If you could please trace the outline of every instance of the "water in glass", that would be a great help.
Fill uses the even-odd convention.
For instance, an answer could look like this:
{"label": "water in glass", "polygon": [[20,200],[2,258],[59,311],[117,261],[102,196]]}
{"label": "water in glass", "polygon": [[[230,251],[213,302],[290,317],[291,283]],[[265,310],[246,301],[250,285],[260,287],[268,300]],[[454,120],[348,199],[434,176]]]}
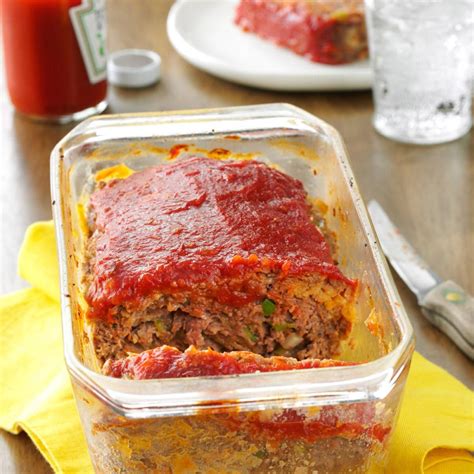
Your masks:
{"label": "water in glass", "polygon": [[468,132],[471,126],[471,54],[473,47],[473,29],[474,1],[469,0],[366,0],[371,59],[374,72],[373,92],[375,105],[374,126],[380,133],[391,138],[406,142],[425,144],[446,142],[457,138]]}

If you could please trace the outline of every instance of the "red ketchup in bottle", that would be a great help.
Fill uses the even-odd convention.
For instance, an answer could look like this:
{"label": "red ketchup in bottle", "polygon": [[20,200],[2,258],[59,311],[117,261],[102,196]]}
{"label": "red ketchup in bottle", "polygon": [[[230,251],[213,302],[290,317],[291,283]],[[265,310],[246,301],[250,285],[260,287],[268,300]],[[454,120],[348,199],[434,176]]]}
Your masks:
{"label": "red ketchup in bottle", "polygon": [[63,123],[68,121],[81,119],[89,115],[103,111],[106,106],[106,93],[107,89],[106,74],[105,29],[105,0],[2,0],[2,19],[5,65],[8,90],[12,102],[17,111],[29,116]]}

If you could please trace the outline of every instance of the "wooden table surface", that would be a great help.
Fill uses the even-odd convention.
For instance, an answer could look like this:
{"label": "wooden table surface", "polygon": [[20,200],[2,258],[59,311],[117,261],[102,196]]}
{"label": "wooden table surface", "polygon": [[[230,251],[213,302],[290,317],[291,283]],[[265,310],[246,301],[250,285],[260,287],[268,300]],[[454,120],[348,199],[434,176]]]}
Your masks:
{"label": "wooden table surface", "polygon": [[[277,93],[248,88],[222,81],[190,66],[175,53],[167,39],[165,21],[171,1],[142,0],[131,7],[131,0],[108,0],[109,42],[111,51],[124,48],[147,48],[155,50],[162,56],[162,81],[157,85],[140,90],[128,90],[111,87],[109,93],[109,113],[200,108],[278,102],[292,103],[318,116],[339,130],[348,148],[354,172],[365,201],[375,198],[381,203],[406,236],[439,275],[456,281],[474,294],[473,261],[474,236],[473,215],[473,186],[474,178],[473,133],[449,144],[425,147],[398,144],[379,136],[372,127],[371,118],[373,110],[370,92],[318,93]],[[49,154],[54,145],[73,126],[58,126],[35,123],[15,114],[9,103],[3,77],[0,85],[1,117],[2,184],[0,201],[2,205],[0,259],[2,269],[1,294],[26,286],[16,274],[16,258],[26,227],[34,221],[51,218],[49,187]],[[430,325],[422,315],[413,296],[396,275],[395,280],[416,333],[418,351],[472,388],[474,380],[472,365],[448,338]],[[0,432],[0,473],[44,473],[52,471],[25,434],[15,436]]]}

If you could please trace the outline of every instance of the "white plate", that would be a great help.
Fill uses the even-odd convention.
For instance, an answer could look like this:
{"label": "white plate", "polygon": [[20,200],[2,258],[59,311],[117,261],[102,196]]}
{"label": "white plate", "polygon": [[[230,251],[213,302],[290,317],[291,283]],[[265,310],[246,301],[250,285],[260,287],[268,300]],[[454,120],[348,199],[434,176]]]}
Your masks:
{"label": "white plate", "polygon": [[244,32],[234,24],[236,0],[178,0],[171,8],[167,22],[167,29],[169,38],[176,51],[187,61],[196,67],[218,77],[242,84],[266,89],[279,90],[308,91],[367,89],[371,87],[372,75],[368,60],[347,65],[329,66],[314,63],[292,52],[261,39],[253,34]]}

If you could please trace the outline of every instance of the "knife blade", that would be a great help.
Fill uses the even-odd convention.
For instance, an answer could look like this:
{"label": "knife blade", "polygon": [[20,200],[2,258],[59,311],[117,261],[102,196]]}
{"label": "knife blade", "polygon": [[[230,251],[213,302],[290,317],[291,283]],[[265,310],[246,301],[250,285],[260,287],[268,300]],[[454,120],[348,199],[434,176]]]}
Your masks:
{"label": "knife blade", "polygon": [[419,303],[427,292],[442,281],[440,277],[433,272],[390,220],[383,209],[378,202],[373,200],[368,205],[368,209],[384,253],[388,258],[399,276],[417,297]]}
{"label": "knife blade", "polygon": [[448,280],[444,281],[437,275],[419,255],[391,221],[381,206],[375,201],[371,201],[368,205],[369,212],[383,251],[389,260],[393,268],[404,282],[415,295],[423,313],[431,323],[447,334],[470,359],[474,359],[474,299],[467,292],[454,282]]}

